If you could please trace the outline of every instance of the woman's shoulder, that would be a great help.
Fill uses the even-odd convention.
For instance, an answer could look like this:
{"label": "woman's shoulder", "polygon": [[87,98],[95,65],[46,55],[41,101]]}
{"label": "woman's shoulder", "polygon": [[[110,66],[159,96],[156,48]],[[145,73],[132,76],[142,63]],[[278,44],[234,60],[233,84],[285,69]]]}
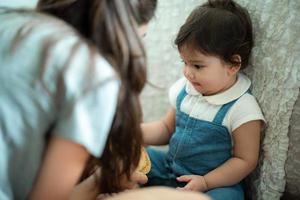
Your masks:
{"label": "woman's shoulder", "polygon": [[18,45],[23,44],[28,46],[27,42],[33,43],[38,47],[42,44],[49,43],[53,44],[54,43],[66,41],[70,40],[82,40],[82,38],[78,32],[65,22],[53,16],[52,16],[32,10],[16,10],[0,8],[0,22],[1,20],[0,28],[1,36],[6,38],[7,43],[11,43],[15,46]]}
{"label": "woman's shoulder", "polygon": [[[34,11],[0,9],[0,39],[6,43],[2,49],[13,53],[6,55],[14,58],[24,56],[29,60],[35,61],[44,65],[51,65],[52,70],[63,70],[68,69],[78,71],[77,75],[84,75],[86,70],[97,70],[93,77],[99,76],[101,77],[114,74],[114,72],[111,66],[99,53],[96,47],[89,43],[79,32],[62,20],[52,16]],[[96,73],[99,71],[98,66],[101,66],[101,73]]]}
{"label": "woman's shoulder", "polygon": [[[57,87],[64,87],[66,99],[75,99],[80,96],[88,89],[96,89],[103,82],[114,85],[118,84],[117,77],[114,70],[104,57],[100,55],[96,47],[89,43],[73,28],[63,21],[51,16],[33,11],[27,11],[3,9],[0,8],[0,40],[4,41],[0,47],[0,52],[9,52],[4,55],[5,59],[0,63],[6,67],[8,73],[12,74],[11,71],[18,71],[11,76],[18,76],[18,74],[26,74],[27,79],[21,82],[27,81],[26,84],[33,82],[36,78],[36,74],[40,74],[40,79],[50,93],[55,93],[60,89]],[[58,85],[59,80],[63,81]],[[22,68],[18,67],[22,64]],[[106,81],[109,79],[114,81]]]}
{"label": "woman's shoulder", "polygon": [[35,27],[46,25],[51,25],[49,24],[55,25],[55,26],[51,27],[47,27],[51,30],[57,30],[55,29],[56,25],[57,25],[61,27],[61,28],[68,27],[68,25],[59,19],[49,15],[39,12],[35,10],[12,9],[0,7],[0,11],[1,27],[6,26],[11,26],[11,28],[16,27],[20,27],[24,26],[29,25],[31,29]]}

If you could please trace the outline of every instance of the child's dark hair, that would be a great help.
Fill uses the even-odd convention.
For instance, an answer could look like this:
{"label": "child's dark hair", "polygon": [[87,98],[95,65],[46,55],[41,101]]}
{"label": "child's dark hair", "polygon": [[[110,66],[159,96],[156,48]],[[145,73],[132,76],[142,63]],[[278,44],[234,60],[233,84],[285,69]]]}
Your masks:
{"label": "child's dark hair", "polygon": [[[176,39],[175,42],[179,50],[184,45],[189,45],[195,48],[204,54],[217,56],[227,63],[236,64],[241,64],[241,69],[243,69],[247,66],[253,44],[252,23],[248,11],[244,8],[231,0],[209,0],[208,2],[194,9],[185,22],[181,27]],[[233,55],[238,55],[241,57],[241,61],[237,60]]]}

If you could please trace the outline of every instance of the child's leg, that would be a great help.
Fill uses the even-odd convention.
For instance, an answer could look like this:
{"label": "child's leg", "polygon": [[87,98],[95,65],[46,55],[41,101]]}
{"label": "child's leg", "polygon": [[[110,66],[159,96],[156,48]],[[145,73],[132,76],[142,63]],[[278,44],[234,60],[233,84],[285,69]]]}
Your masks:
{"label": "child's leg", "polygon": [[151,169],[149,173],[147,174],[148,178],[153,178],[151,177],[160,178],[165,178],[165,179],[169,178],[169,174],[168,165],[166,158],[167,153],[163,151],[150,147],[146,148],[148,154],[151,162]]}
{"label": "child's leg", "polygon": [[217,188],[210,190],[207,192],[206,193],[208,196],[212,198],[212,200],[222,200],[226,199],[235,200],[244,200],[244,192],[242,187],[241,184],[236,184],[236,185],[229,187]]}
{"label": "child's leg", "polygon": [[148,178],[148,182],[143,186],[157,186],[157,185],[173,187],[177,187],[176,179],[172,176],[170,169],[169,171],[169,166],[166,158],[167,154],[165,151],[158,150],[150,147],[146,149],[151,161],[151,169],[149,173],[147,174]]}

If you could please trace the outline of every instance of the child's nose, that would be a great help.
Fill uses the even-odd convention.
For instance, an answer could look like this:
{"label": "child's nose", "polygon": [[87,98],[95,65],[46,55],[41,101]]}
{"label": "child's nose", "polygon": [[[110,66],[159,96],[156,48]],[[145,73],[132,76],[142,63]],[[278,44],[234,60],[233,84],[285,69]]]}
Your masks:
{"label": "child's nose", "polygon": [[186,66],[184,71],[185,75],[188,79],[193,80],[195,77],[193,70],[190,68],[192,67]]}

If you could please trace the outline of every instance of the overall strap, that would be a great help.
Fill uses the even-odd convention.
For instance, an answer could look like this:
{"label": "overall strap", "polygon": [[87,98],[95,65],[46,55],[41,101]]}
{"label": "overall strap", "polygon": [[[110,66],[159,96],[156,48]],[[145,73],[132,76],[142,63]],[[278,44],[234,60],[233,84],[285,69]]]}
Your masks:
{"label": "overall strap", "polygon": [[[222,125],[223,120],[228,111],[233,105],[240,97],[239,98],[232,101],[228,103],[223,105],[219,110],[216,115],[213,121],[215,123]],[[247,93],[251,94],[251,92],[249,88],[242,96]]]}
{"label": "overall strap", "polygon": [[187,94],[187,92],[185,90],[185,84],[184,86],[181,90],[177,97],[176,102],[176,110],[180,111],[180,107],[182,102],[184,98]]}
{"label": "overall strap", "polygon": [[214,123],[222,125],[223,120],[228,111],[237,100],[238,99],[234,100],[228,103],[223,105],[219,110],[213,120]]}

